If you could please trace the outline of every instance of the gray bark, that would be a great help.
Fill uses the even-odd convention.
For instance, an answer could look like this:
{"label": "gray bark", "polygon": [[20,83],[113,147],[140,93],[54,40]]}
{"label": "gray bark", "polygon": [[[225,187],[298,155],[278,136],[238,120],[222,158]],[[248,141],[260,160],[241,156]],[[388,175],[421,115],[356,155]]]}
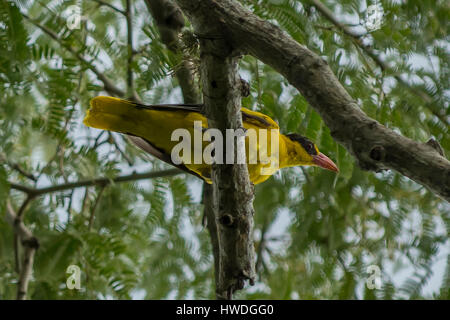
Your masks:
{"label": "gray bark", "polygon": [[[178,6],[172,0],[147,0],[146,3],[151,14],[157,25],[162,41],[166,46],[170,50],[175,54],[181,54],[182,46],[179,39],[180,34],[184,25],[184,17]],[[214,261],[214,270],[216,287],[219,282],[220,266],[220,253],[218,233],[218,228],[215,216],[213,201],[213,193],[212,186],[205,183],[203,185],[203,192],[204,220],[210,236]],[[181,87],[184,103],[201,103],[202,101],[197,83],[190,63],[184,60],[180,62],[180,67],[176,70],[175,74]]]}
{"label": "gray bark", "polygon": [[[254,247],[252,238],[253,226],[253,187],[250,182],[246,164],[217,164],[212,167],[213,193],[213,209],[217,226],[219,250],[219,272],[216,285],[216,294],[219,299],[231,299],[234,291],[243,288],[245,280],[250,280],[251,285],[255,279],[254,260]],[[223,39],[211,39],[207,37],[200,39],[201,57],[201,76],[205,108],[205,113],[210,128],[217,128],[225,134],[225,129],[242,129],[240,82],[238,71],[239,54]],[[194,23],[194,30],[213,35],[216,30],[205,30],[205,28]],[[237,154],[239,145],[235,142],[235,155]]]}

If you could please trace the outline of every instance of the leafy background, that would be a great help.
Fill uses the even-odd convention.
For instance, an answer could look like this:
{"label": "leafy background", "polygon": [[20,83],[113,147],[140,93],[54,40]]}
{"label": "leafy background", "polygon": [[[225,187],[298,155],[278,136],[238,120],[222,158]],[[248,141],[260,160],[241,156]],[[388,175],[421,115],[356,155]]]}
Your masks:
{"label": "leafy background", "polygon": [[[296,91],[273,69],[246,55],[241,62],[241,76],[251,84],[251,95],[243,100],[243,106],[266,113],[277,121],[284,132],[300,132],[314,140],[325,154],[336,160],[341,171],[338,175],[314,168],[292,168],[283,170],[256,188],[255,242],[259,277],[256,285],[239,293],[236,298],[253,299],[450,299],[450,206],[421,186],[394,172],[370,173],[361,171],[346,150],[334,142],[319,116]],[[73,1],[0,1],[0,212],[4,212],[7,197],[17,209],[24,199],[24,194],[10,188],[10,182],[40,187],[95,177],[113,177],[135,171],[160,170],[167,166],[131,146],[122,136],[84,127],[81,121],[91,98],[106,93],[92,66],[125,91],[128,49],[124,16],[95,0]],[[117,299],[214,298],[213,262],[208,233],[202,225],[201,184],[195,177],[179,175],[173,177],[74,189],[45,195],[34,199],[26,211],[24,221],[41,243],[36,255],[28,296],[32,299]],[[375,2],[366,0],[322,1],[340,20],[351,27],[390,67],[383,71],[353,39],[327,21],[309,1],[279,0],[241,0],[242,4],[258,15],[280,26],[291,36],[326,59],[341,82],[366,113],[388,127],[418,141],[436,137],[449,157],[449,47],[448,37],[450,9],[448,2],[436,0],[380,1],[385,11],[383,26],[378,30],[368,33],[363,24],[366,7]],[[132,68],[135,74],[135,89],[145,103],[182,102],[181,91],[173,74],[181,57],[174,56],[162,43],[143,0],[132,1],[135,53]],[[0,299],[14,299],[18,275],[15,271],[13,231],[1,214],[0,220]],[[66,289],[67,266],[77,264],[82,270],[81,290]],[[78,30],[67,29],[67,7],[80,4],[84,18]],[[369,265],[377,265],[381,271],[381,289],[369,290],[366,285]],[[124,11],[126,1],[105,1]],[[35,182],[17,171],[17,166],[34,177]],[[418,90],[431,98],[427,101],[417,95]],[[89,219],[95,210],[94,224],[89,228]],[[196,61],[196,50],[190,50],[191,58]],[[52,31],[56,38],[52,38],[44,29]]]}

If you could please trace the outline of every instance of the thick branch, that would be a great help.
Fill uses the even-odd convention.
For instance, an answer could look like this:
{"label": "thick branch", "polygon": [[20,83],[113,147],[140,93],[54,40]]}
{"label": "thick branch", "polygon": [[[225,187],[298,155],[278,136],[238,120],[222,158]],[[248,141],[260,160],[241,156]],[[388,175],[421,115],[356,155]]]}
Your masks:
{"label": "thick branch", "polygon": [[19,300],[25,300],[28,288],[28,284],[31,277],[32,270],[35,252],[39,247],[39,243],[37,238],[33,236],[32,232],[25,226],[23,222],[20,218],[15,212],[9,199],[7,199],[6,206],[6,220],[10,223],[25,249],[24,254],[22,265],[20,272],[19,279],[17,287],[17,294],[16,298]]}
{"label": "thick branch", "polygon": [[126,16],[126,12],[125,12],[122,10],[102,0],[91,0],[93,1],[99,4],[99,5],[106,6],[115,11],[125,16]]}
{"label": "thick branch", "polygon": [[237,1],[223,0],[219,1],[177,0],[182,9],[197,20],[197,24],[221,25],[216,34],[226,37],[234,46],[245,50],[284,75],[291,84],[298,89],[313,108],[319,113],[330,130],[333,137],[344,146],[357,160],[362,169],[377,171],[384,169],[393,169],[430,189],[443,198],[450,202],[450,162],[428,145],[408,139],[385,127],[366,115],[339,82],[325,61],[317,55],[298,43],[277,27],[270,23],[261,19],[244,8]]}
{"label": "thick branch", "polygon": [[179,174],[184,173],[184,172],[178,169],[169,169],[167,170],[158,171],[143,173],[133,173],[129,175],[120,176],[115,178],[99,178],[87,180],[82,180],[77,182],[67,183],[52,186],[41,188],[32,188],[14,183],[10,183],[10,188],[26,193],[30,196],[35,197],[40,195],[83,187],[98,185],[103,186],[113,183],[127,182],[148,179],[171,176]]}

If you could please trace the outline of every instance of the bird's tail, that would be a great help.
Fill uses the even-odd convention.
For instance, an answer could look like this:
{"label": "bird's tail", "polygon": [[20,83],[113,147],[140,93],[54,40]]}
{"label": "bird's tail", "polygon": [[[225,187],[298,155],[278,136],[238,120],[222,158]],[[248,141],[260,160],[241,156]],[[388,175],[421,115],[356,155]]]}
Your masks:
{"label": "bird's tail", "polygon": [[[83,121],[85,125],[94,128],[122,132],[127,121],[133,120],[133,111],[136,112],[135,108],[135,104],[129,101],[112,97],[101,96],[93,98],[90,102],[90,107]],[[138,119],[140,115],[136,115]]]}

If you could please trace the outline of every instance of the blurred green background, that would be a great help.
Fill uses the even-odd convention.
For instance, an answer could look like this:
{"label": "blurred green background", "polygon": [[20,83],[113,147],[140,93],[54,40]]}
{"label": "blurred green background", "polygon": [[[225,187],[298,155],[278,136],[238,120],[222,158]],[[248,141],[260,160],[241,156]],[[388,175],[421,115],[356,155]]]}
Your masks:
{"label": "blurred green background", "polygon": [[[320,117],[283,77],[251,56],[244,56],[240,64],[240,74],[251,86],[251,95],[243,100],[243,106],[265,113],[278,122],[283,132],[299,132],[313,140],[340,168],[339,175],[312,167],[284,169],[256,188],[255,211],[255,242],[258,276],[257,284],[238,293],[237,299],[450,299],[450,205],[421,186],[394,172],[371,173],[360,170],[352,157],[334,141]],[[85,127],[82,120],[91,98],[105,93],[99,74],[108,78],[116,86],[126,92],[128,48],[125,16],[126,1],[107,1],[114,9],[97,1],[2,0],[0,9],[0,299],[15,299],[18,275],[15,270],[13,229],[4,218],[6,199],[10,199],[16,210],[23,203],[25,194],[10,188],[10,182],[36,188],[87,179],[166,169],[167,165],[144,154],[119,135]],[[197,299],[214,298],[213,258],[207,230],[202,226],[201,183],[197,178],[183,174],[172,177],[71,189],[34,198],[24,213],[24,223],[40,241],[34,264],[28,295],[30,299]],[[366,8],[376,2],[362,0],[322,1],[340,21],[356,33],[363,44],[375,52],[389,67],[382,70],[353,37],[345,34],[328,20],[308,1],[280,0],[241,0],[242,4],[259,16],[278,25],[292,37],[326,59],[341,82],[366,113],[384,125],[414,140],[424,142],[434,136],[449,157],[449,25],[450,7],[445,0],[378,1],[384,10],[383,22],[378,30],[366,30]],[[188,24],[182,39],[187,49],[181,55],[170,52],[160,40],[158,30],[143,0],[131,1],[133,12],[133,57],[134,87],[144,103],[175,103],[184,101],[174,73],[183,59],[190,59],[195,73],[200,58]],[[66,289],[67,268],[71,264],[81,268],[81,290]],[[79,6],[83,18],[75,29],[68,28],[71,5]],[[369,266],[380,268],[379,288],[368,289],[371,273]],[[94,211],[95,217],[90,228],[89,221]]]}

